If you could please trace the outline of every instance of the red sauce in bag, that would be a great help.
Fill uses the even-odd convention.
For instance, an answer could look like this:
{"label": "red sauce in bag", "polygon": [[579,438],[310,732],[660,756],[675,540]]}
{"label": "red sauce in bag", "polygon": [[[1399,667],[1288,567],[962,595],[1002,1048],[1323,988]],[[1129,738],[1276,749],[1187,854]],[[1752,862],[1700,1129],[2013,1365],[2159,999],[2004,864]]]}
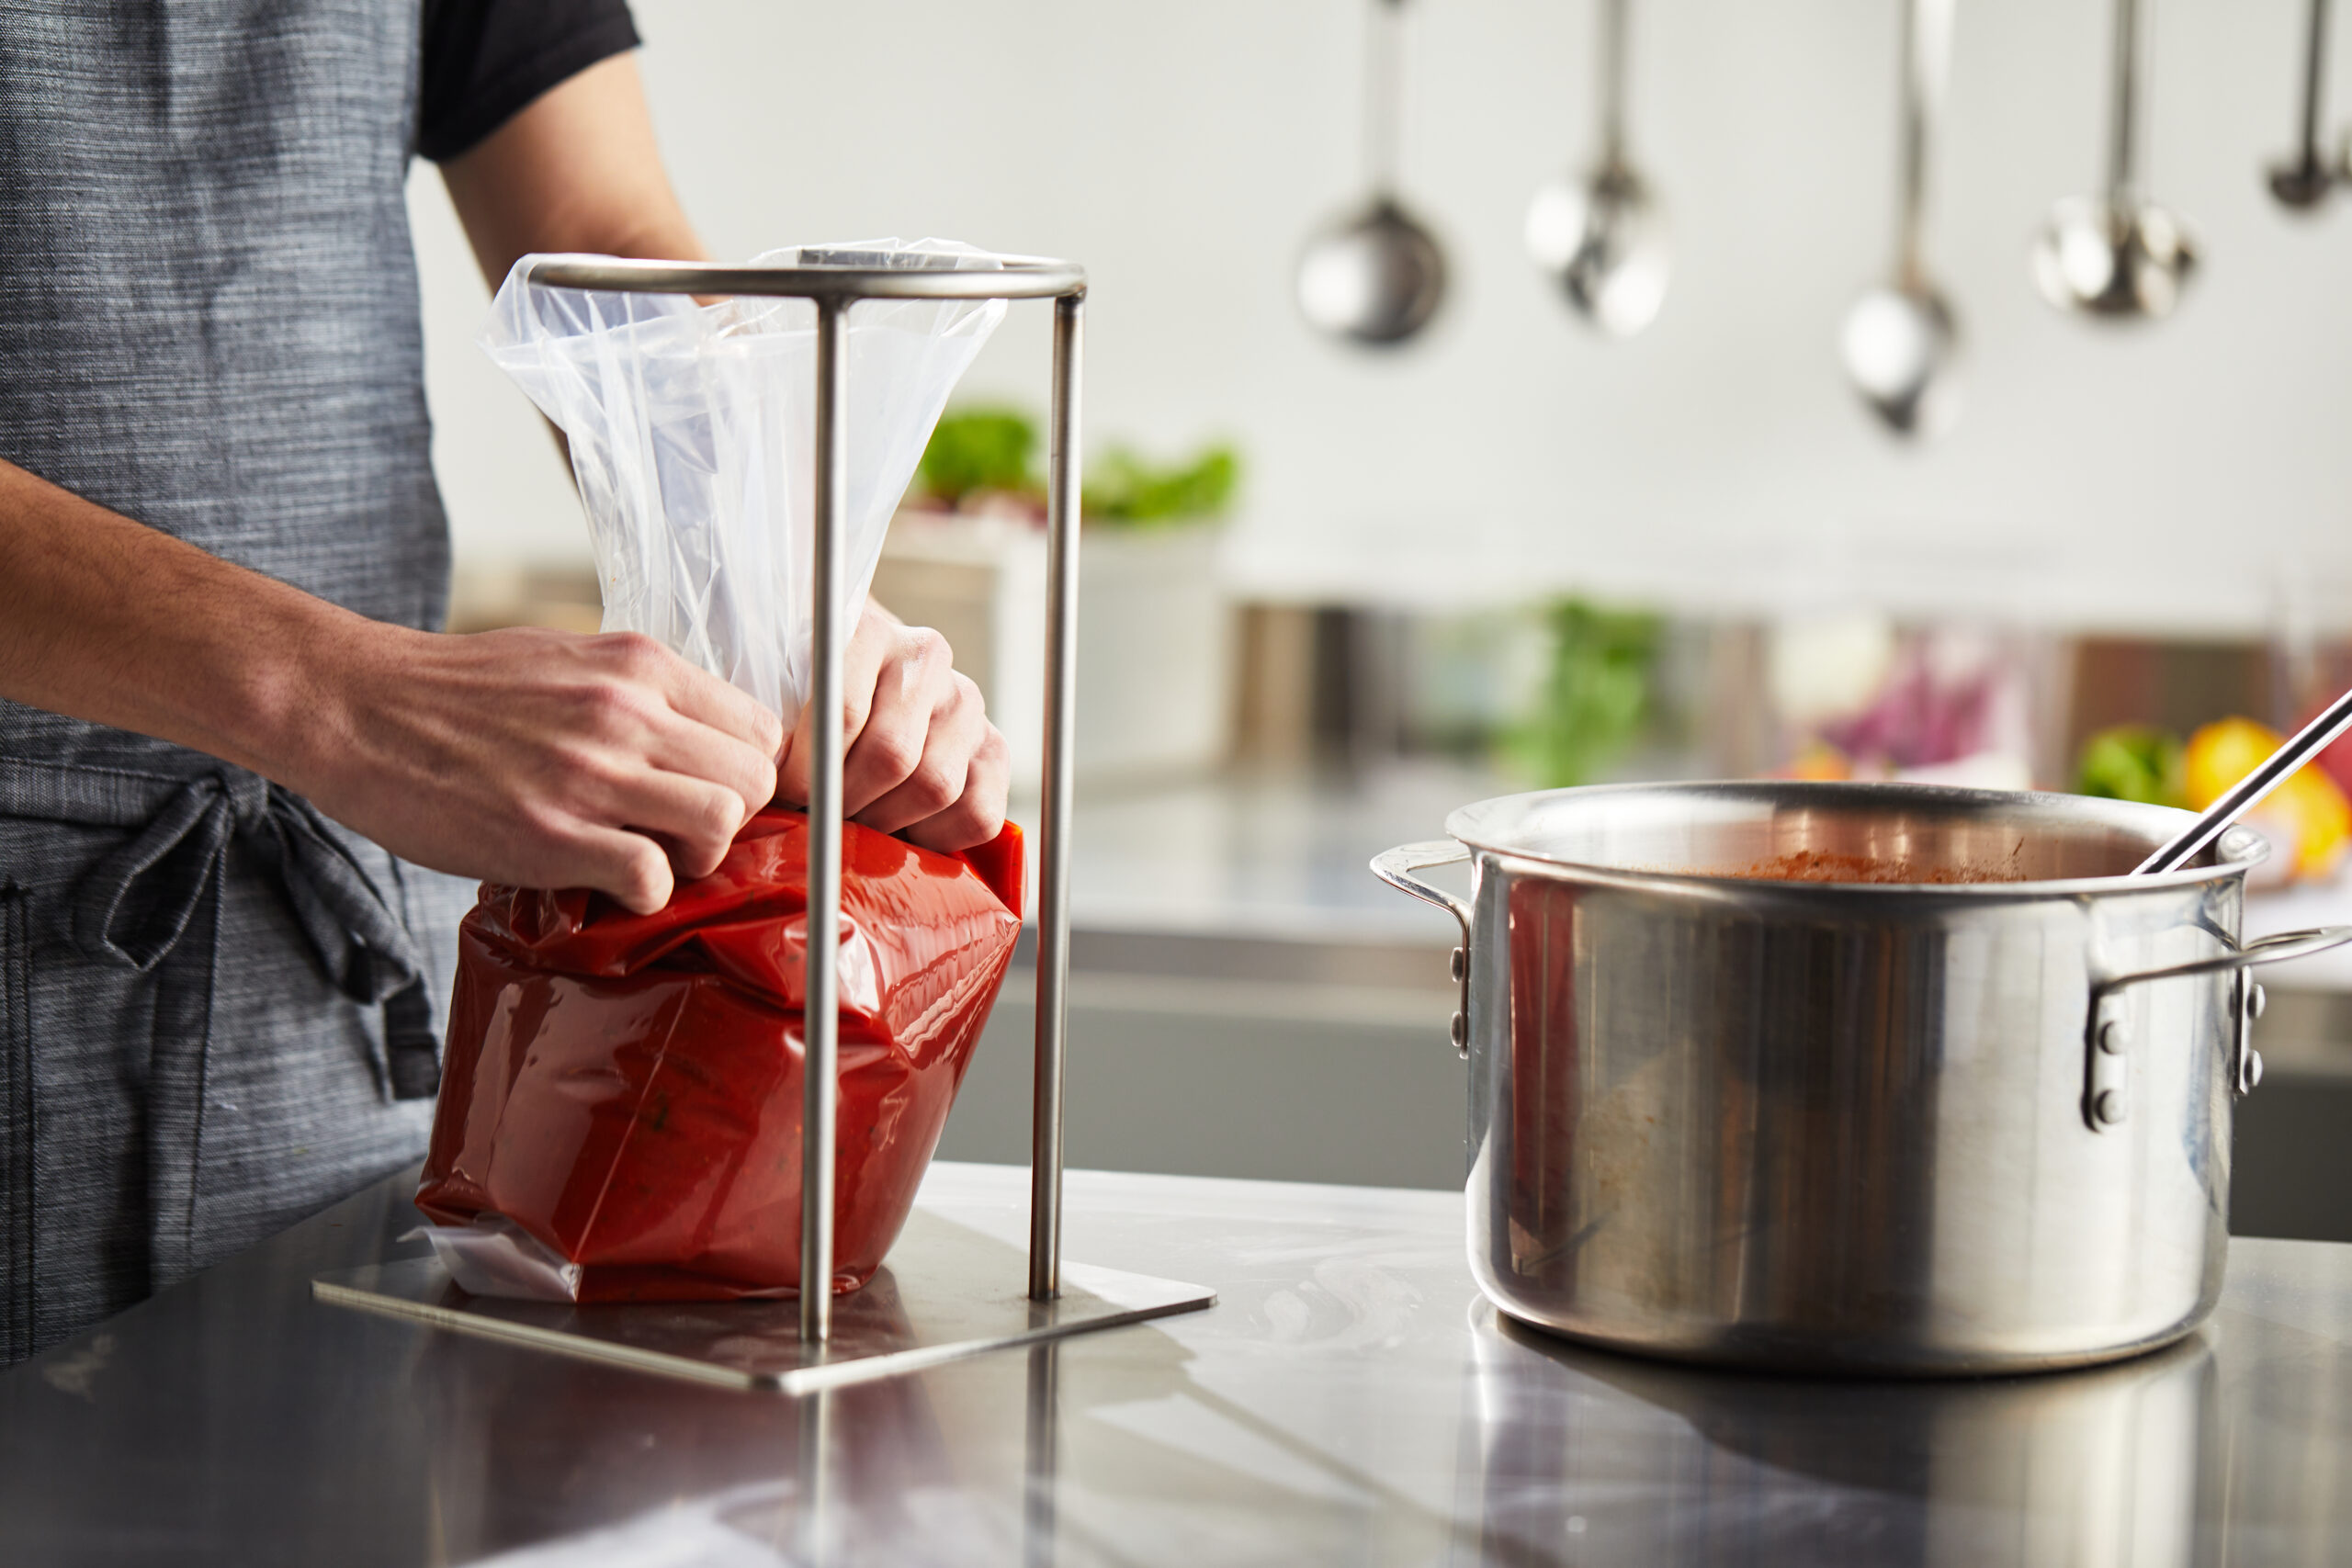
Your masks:
{"label": "red sauce in bag", "polygon": [[[798,1282],[807,827],[803,814],[769,809],[746,825],[714,874],[681,886],[664,910],[638,917],[598,894],[486,886],[463,924],[443,1083],[417,1206],[437,1223],[461,1224],[486,1212],[503,1215],[584,1269],[579,1300],[685,1300],[793,1293]],[[997,840],[958,857],[938,854],[852,823],[843,829],[834,1291],[854,1290],[873,1275],[902,1225],[1008,964],[1020,927],[1022,836],[1010,822]]]}

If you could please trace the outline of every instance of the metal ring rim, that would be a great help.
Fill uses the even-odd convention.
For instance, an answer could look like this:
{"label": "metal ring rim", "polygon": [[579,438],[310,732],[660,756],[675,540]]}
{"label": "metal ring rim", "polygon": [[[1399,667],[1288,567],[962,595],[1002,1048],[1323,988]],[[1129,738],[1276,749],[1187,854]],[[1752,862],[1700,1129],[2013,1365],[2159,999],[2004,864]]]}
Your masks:
{"label": "metal ring rim", "polygon": [[975,300],[1050,299],[1084,296],[1088,285],[1084,268],[1074,263],[1044,257],[999,257],[1004,265],[994,270],[899,271],[881,268],[764,266],[613,258],[594,261],[548,260],[532,266],[526,280],[543,287],[590,291],[792,298],[848,302],[868,299]]}

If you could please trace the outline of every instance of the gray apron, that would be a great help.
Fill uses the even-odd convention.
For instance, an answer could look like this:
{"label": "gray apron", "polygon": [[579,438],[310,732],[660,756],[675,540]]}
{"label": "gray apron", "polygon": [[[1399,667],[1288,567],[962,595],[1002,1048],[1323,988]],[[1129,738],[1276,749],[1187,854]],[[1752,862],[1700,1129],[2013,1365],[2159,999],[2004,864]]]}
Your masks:
{"label": "gray apron", "polygon": [[[421,43],[417,0],[57,0],[0,11],[0,457],[148,525],[379,620],[436,627],[447,600],[447,534],[429,465],[417,288],[403,196]],[[435,1036],[467,887],[402,863],[255,775],[184,749],[0,701],[0,1361],[17,1359],[268,1234],[421,1153],[437,1073]]]}

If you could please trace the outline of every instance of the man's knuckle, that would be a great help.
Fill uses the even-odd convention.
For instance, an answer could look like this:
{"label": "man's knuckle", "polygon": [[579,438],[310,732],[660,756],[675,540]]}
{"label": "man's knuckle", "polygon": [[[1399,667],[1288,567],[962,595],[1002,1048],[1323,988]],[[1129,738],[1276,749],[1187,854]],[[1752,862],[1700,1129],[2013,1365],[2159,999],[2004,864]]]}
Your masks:
{"label": "man's knuckle", "polygon": [[993,839],[1001,828],[1001,816],[968,796],[936,819],[934,835],[938,842],[952,850],[969,848]]}
{"label": "man's knuckle", "polygon": [[643,717],[648,705],[642,688],[626,680],[606,678],[587,682],[580,690],[580,705],[590,726],[600,734],[635,727]]}
{"label": "man's knuckle", "polygon": [[772,757],[754,757],[746,767],[744,776],[744,795],[755,810],[774,798],[780,784],[779,770]]}
{"label": "man's knuckle", "polygon": [[963,792],[963,776],[937,760],[928,757],[910,774],[902,787],[911,803],[927,815],[936,813],[954,804]]}
{"label": "man's knuckle", "polygon": [[659,848],[649,840],[639,838],[628,851],[621,879],[625,890],[637,899],[649,903],[666,898],[673,881],[666,858]]}
{"label": "man's knuckle", "polygon": [[606,800],[624,784],[628,773],[610,751],[593,745],[572,745],[559,750],[554,791],[562,802],[574,807]]}
{"label": "man's knuckle", "polygon": [[731,791],[719,787],[707,793],[698,807],[696,828],[707,840],[723,844],[730,840],[744,818],[743,801]]}
{"label": "man's knuckle", "polygon": [[916,771],[922,758],[920,741],[901,731],[885,729],[869,734],[865,741],[866,761],[879,773],[893,781],[905,781]]}
{"label": "man's knuckle", "polygon": [[616,666],[631,674],[650,673],[661,666],[666,650],[658,640],[641,632],[625,631],[605,635],[601,640]]}

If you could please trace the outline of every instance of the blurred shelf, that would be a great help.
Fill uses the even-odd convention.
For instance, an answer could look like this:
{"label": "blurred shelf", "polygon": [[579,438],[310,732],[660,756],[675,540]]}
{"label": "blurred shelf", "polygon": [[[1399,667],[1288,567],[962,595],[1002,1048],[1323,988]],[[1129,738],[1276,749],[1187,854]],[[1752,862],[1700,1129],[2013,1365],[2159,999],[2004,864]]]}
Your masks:
{"label": "blurred shelf", "polygon": [[1756,620],[1866,607],[1903,617],[1970,619],[2072,635],[2179,637],[2203,639],[2266,637],[2273,628],[2283,588],[2277,572],[2257,562],[2228,560],[2197,572],[2168,572],[2058,540],[2047,545],[1957,536],[1908,539],[1591,530],[1534,537],[1498,525],[1490,528],[1391,530],[1375,539],[1263,530],[1238,530],[1223,558],[1226,580],[1243,597],[1275,603],[1345,604],[1439,613],[1474,611],[1570,595],[1690,615]]}

